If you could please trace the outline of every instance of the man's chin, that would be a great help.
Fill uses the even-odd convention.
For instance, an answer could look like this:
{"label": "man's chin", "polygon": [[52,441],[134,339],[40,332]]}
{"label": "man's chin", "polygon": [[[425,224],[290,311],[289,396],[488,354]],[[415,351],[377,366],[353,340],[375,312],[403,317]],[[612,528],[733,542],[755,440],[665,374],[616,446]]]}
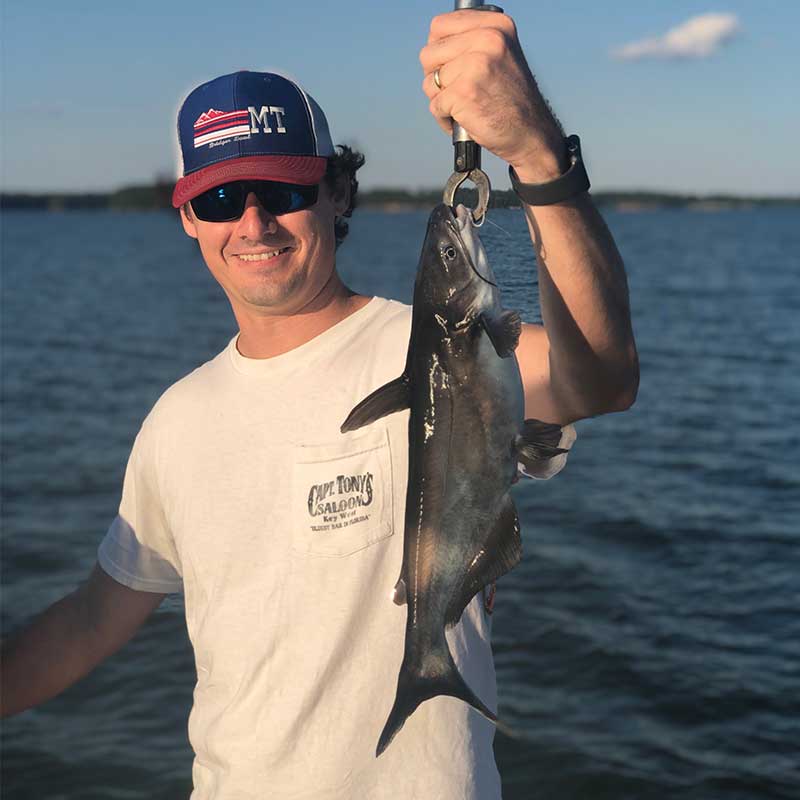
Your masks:
{"label": "man's chin", "polygon": [[241,297],[250,307],[280,313],[296,304],[297,297],[301,292],[303,282],[301,278],[285,282],[278,283],[265,280],[261,285],[245,287],[240,292]]}

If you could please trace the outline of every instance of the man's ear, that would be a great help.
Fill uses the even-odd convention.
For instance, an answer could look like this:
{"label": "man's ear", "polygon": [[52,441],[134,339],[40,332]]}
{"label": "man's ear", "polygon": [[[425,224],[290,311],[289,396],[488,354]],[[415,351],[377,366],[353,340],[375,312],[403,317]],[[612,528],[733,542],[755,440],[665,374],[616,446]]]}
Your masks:
{"label": "man's ear", "polygon": [[195,225],[194,218],[191,213],[190,207],[188,203],[181,205],[179,213],[184,230],[188,236],[197,240],[198,237]]}

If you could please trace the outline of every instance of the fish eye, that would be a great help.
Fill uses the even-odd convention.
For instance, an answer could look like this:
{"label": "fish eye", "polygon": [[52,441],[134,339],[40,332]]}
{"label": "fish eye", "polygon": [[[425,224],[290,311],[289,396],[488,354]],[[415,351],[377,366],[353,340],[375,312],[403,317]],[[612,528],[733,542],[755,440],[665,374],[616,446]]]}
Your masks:
{"label": "fish eye", "polygon": [[448,245],[442,248],[442,254],[447,260],[451,261],[455,259],[457,255],[456,249],[452,245]]}

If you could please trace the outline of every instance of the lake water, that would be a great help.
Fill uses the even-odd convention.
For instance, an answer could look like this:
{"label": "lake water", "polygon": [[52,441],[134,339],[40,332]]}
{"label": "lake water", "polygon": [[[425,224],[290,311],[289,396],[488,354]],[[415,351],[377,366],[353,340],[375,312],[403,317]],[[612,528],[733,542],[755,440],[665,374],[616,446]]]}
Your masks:
{"label": "lake water", "polygon": [[[554,480],[514,488],[523,526],[525,560],[500,582],[493,627],[502,723],[495,744],[506,800],[558,798],[653,798],[709,799],[800,798],[800,216],[796,209],[755,209],[706,213],[678,210],[606,215],[628,269],[641,369],[640,396],[631,411],[577,423],[579,437],[567,468]],[[2,529],[2,622],[4,634],[73,589],[91,570],[98,544],[117,509],[128,450],[144,415],[167,386],[224,347],[235,328],[227,302],[171,214],[14,212],[2,217]],[[6,799],[187,798],[192,756],[185,729],[196,675],[179,596],[170,596],[126,647],[78,685],[41,707],[5,721],[2,730],[2,794]],[[358,210],[338,262],[348,283],[360,291],[409,301],[427,214]],[[504,304],[538,321],[534,265],[521,212],[495,210],[481,233],[504,291]]]}

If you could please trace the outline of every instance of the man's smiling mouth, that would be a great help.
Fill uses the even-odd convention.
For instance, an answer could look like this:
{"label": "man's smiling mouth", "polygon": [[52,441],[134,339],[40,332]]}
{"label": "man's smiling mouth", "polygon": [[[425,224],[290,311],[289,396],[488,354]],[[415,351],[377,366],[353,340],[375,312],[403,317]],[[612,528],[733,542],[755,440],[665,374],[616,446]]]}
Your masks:
{"label": "man's smiling mouth", "polygon": [[254,254],[238,254],[238,258],[248,262],[263,261],[269,260],[290,250],[290,246],[278,249],[267,252]]}

